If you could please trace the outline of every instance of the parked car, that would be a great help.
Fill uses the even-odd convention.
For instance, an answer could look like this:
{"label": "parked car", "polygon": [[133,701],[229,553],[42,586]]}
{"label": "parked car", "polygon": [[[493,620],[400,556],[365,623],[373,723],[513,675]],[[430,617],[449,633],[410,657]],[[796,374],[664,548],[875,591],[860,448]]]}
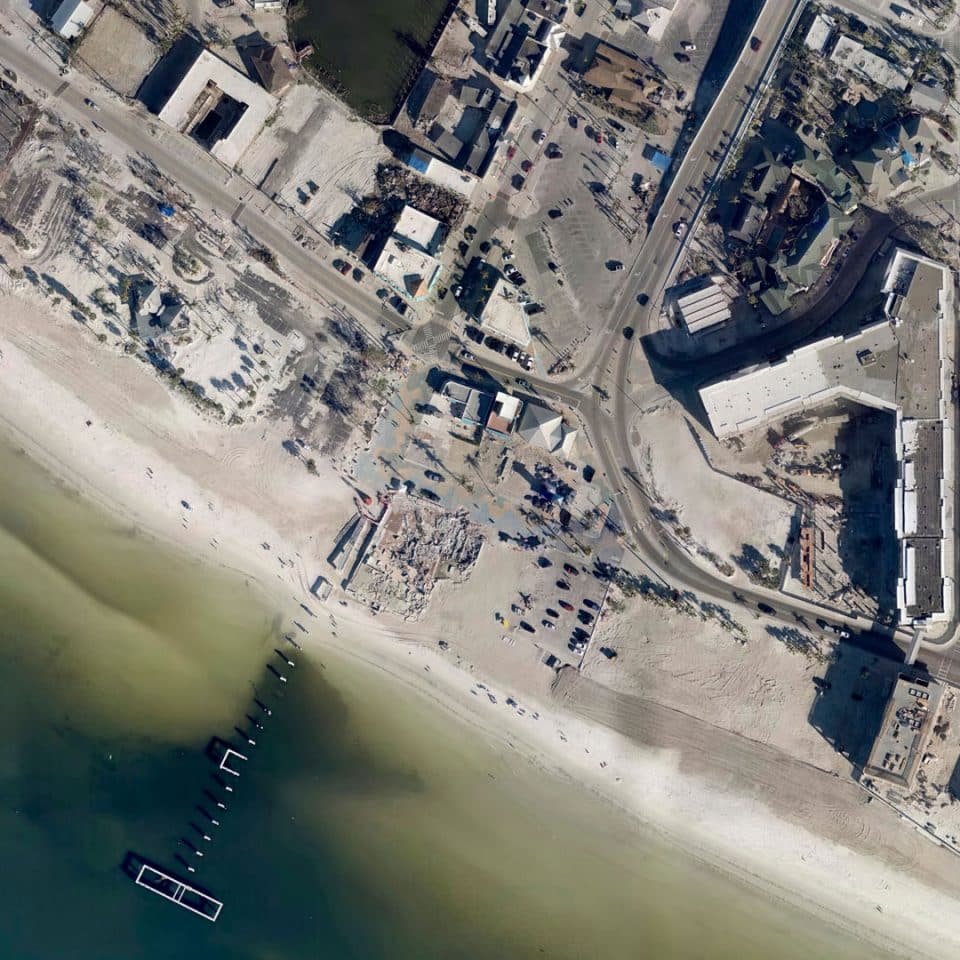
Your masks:
{"label": "parked car", "polygon": [[674,54],[674,58],[681,63],[690,63],[690,58],[687,54],[678,52]]}
{"label": "parked car", "polygon": [[521,168],[525,173],[529,173],[533,166],[533,161],[529,159],[525,159],[521,164]]}
{"label": "parked car", "polygon": [[540,556],[537,560],[538,565],[542,568],[548,568],[552,566],[552,562],[548,558],[544,556]]}
{"label": "parked car", "polygon": [[557,580],[556,585],[559,589],[566,590],[570,590],[570,586],[568,582],[564,580]]}
{"label": "parked car", "polygon": [[341,259],[335,259],[333,263],[334,268],[338,270],[343,275],[345,276],[350,273],[351,267],[350,263]]}
{"label": "parked car", "polygon": [[440,498],[438,494],[429,488],[421,487],[419,491],[421,496],[433,502],[439,502]]}
{"label": "parked car", "polygon": [[607,120],[608,125],[614,129],[622,133],[626,131],[626,127],[621,123],[615,119],[609,117]]}
{"label": "parked car", "polygon": [[558,208],[552,208],[548,210],[548,217],[551,219],[558,219],[563,217],[563,211]]}
{"label": "parked car", "polygon": [[606,265],[607,269],[612,272],[619,272],[624,270],[624,265],[621,261],[615,260],[607,260]]}
{"label": "parked car", "polygon": [[425,476],[432,481],[437,482],[442,482],[446,479],[442,474],[436,471],[428,469],[424,471]]}
{"label": "parked car", "polygon": [[574,606],[565,600],[561,599],[558,602],[560,607],[570,612],[574,611]]}
{"label": "parked car", "polygon": [[586,598],[583,600],[584,606],[594,610],[599,610],[599,606],[596,602],[589,598]]}
{"label": "parked car", "polygon": [[568,122],[570,127],[577,130],[578,124],[578,117],[572,113],[568,118]]}
{"label": "parked car", "polygon": [[96,111],[100,109],[98,105],[90,98],[85,98],[83,102],[90,109]]}
{"label": "parked car", "polygon": [[546,136],[545,132],[541,129],[536,129],[533,134],[533,139],[537,144],[541,144],[546,140]]}
{"label": "parked car", "polygon": [[689,41],[681,41],[680,46],[683,51],[688,52],[692,52],[696,51],[697,47],[693,42]]}
{"label": "parked car", "polygon": [[617,652],[611,648],[607,647],[601,647],[600,651],[606,658],[611,660],[617,658]]}
{"label": "parked car", "polygon": [[637,295],[637,302],[639,306],[645,306],[649,301],[649,296],[645,293],[641,293]]}
{"label": "parked car", "polygon": [[545,611],[547,615],[555,619],[559,617],[559,613],[552,608],[546,608]]}
{"label": "parked car", "polygon": [[463,293],[463,286],[460,284],[456,284],[453,288],[453,295],[455,299],[459,299]]}
{"label": "parked car", "polygon": [[519,623],[519,626],[526,631],[530,633],[536,633],[535,628],[526,621],[521,620]]}
{"label": "parked car", "polygon": [[466,336],[475,343],[480,344],[484,341],[484,335],[481,329],[472,325],[467,325],[464,330]]}
{"label": "parked car", "polygon": [[603,144],[603,133],[597,130],[594,134],[594,139],[595,143],[599,144]]}
{"label": "parked car", "polygon": [[588,483],[591,483],[595,475],[595,468],[588,464],[584,465],[582,473],[584,481]]}
{"label": "parked car", "polygon": [[358,283],[362,281],[365,275],[363,271],[358,268],[354,268],[352,274],[354,281],[358,282]]}
{"label": "parked car", "polygon": [[633,327],[629,326],[623,327],[623,335],[626,340],[631,340],[633,337],[635,332]]}
{"label": "parked car", "polygon": [[577,615],[580,622],[586,625],[590,625],[594,621],[594,616],[590,612],[581,609]]}
{"label": "parked car", "polygon": [[577,576],[580,572],[579,568],[569,563],[564,563],[563,567],[565,572],[572,575]]}
{"label": "parked car", "polygon": [[517,150],[516,146],[511,145],[507,151],[507,158],[512,159],[515,157]]}
{"label": "parked car", "polygon": [[497,352],[502,352],[504,348],[503,342],[492,336],[487,336],[484,341],[484,345],[488,348]]}
{"label": "parked car", "polygon": [[555,624],[549,620],[543,619],[541,622],[544,627],[551,630],[555,630]]}
{"label": "parked car", "polygon": [[678,239],[682,239],[686,234],[688,227],[688,223],[686,219],[681,219],[673,225],[673,230],[674,234]]}
{"label": "parked car", "polygon": [[545,150],[545,156],[549,159],[561,159],[563,156],[563,152],[556,143],[550,143]]}
{"label": "parked car", "polygon": [[750,42],[750,47],[754,52],[759,51],[762,45],[762,42],[759,37],[753,36]]}

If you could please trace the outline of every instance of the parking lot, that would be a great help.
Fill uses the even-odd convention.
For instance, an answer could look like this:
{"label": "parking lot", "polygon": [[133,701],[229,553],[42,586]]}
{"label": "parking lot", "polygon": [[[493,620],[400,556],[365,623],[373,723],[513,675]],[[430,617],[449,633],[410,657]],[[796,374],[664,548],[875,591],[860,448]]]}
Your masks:
{"label": "parking lot", "polygon": [[593,575],[591,566],[562,549],[548,548],[538,552],[533,562],[527,566],[508,610],[501,611],[510,631],[526,635],[546,652],[555,656],[561,664],[579,666],[588,648],[599,618],[606,593],[607,583]]}

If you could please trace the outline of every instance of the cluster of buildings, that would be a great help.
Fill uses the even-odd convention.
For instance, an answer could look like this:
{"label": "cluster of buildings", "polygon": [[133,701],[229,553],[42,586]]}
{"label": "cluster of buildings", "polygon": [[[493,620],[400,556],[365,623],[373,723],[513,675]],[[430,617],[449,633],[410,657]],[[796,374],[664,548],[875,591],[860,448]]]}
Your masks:
{"label": "cluster of buildings", "polygon": [[887,200],[905,185],[910,183],[914,173],[930,162],[932,151],[938,140],[936,129],[926,117],[915,114],[893,124],[884,130],[873,145],[850,158],[850,164],[864,185],[867,195],[878,202]]}
{"label": "cluster of buildings", "polygon": [[569,8],[560,0],[508,0],[486,40],[486,66],[505,86],[518,92],[528,92],[535,86],[550,56],[559,49],[566,33],[563,24]]}
{"label": "cluster of buildings", "polygon": [[953,614],[953,534],[948,519],[953,514],[953,452],[952,421],[946,416],[951,397],[946,384],[950,362],[945,341],[946,318],[952,315],[952,281],[948,268],[919,254],[897,248],[892,257],[883,284],[885,318],[848,336],[831,336],[800,347],[778,362],[763,364],[702,388],[699,394],[714,434],[723,439],[799,411],[812,409],[839,397],[893,413],[898,472],[893,509],[900,558],[896,600],[902,625],[919,625],[949,621]]}
{"label": "cluster of buildings", "polygon": [[478,428],[504,440],[517,439],[546,453],[569,458],[572,453],[577,434],[576,430],[568,425],[562,415],[539,404],[526,401],[506,392],[488,393],[461,381],[447,380],[434,405],[440,407],[445,402],[452,417],[474,429]]}

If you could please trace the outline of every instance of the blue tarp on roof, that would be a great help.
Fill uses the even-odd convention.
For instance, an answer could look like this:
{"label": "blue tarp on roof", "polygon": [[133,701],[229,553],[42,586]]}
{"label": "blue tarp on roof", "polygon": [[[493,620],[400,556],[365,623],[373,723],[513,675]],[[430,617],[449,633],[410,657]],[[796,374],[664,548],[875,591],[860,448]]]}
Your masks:
{"label": "blue tarp on roof", "polygon": [[670,168],[672,161],[671,157],[659,150],[655,150],[650,159],[654,167],[662,173],[666,173]]}
{"label": "blue tarp on roof", "polygon": [[430,161],[430,157],[419,153],[413,150],[407,159],[408,166],[420,173],[425,173],[428,167]]}

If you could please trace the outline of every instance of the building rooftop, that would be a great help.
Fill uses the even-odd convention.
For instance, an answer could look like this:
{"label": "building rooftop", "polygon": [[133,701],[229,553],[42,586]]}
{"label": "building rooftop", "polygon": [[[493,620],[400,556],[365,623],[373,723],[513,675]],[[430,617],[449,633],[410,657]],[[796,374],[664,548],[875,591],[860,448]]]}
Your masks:
{"label": "building rooftop", "polygon": [[390,236],[387,240],[373,267],[373,271],[397,289],[413,299],[420,299],[427,296],[435,284],[440,274],[441,264],[436,258],[399,240],[394,236]]}
{"label": "building rooftop", "polygon": [[676,301],[676,310],[688,332],[693,335],[715,327],[728,321],[731,317],[728,299],[723,290],[714,281],[698,289],[679,296]]}
{"label": "building rooftop", "polygon": [[915,775],[927,743],[939,708],[943,687],[932,678],[921,678],[902,674],[897,677],[883,716],[882,722],[864,770],[866,776],[879,778],[908,790],[912,788]]}
{"label": "building rooftop", "polygon": [[553,453],[562,453],[566,456],[570,455],[577,431],[567,427],[561,414],[540,405],[529,402],[525,404],[518,428],[518,435],[527,443]]}
{"label": "building rooftop", "polygon": [[817,53],[823,53],[832,37],[836,22],[829,16],[822,14],[817,14],[808,31],[804,41],[806,47]]}
{"label": "building rooftop", "polygon": [[528,346],[531,338],[526,314],[518,297],[518,290],[499,275],[481,312],[480,319],[482,327],[494,335],[522,347]]}
{"label": "building rooftop", "polygon": [[869,80],[883,88],[905,91],[910,79],[909,75],[900,67],[866,49],[863,45],[849,36],[843,35],[838,39],[830,59],[838,65]]}
{"label": "building rooftop", "polygon": [[272,94],[279,96],[291,86],[294,81],[294,76],[278,47],[267,45],[255,51],[251,58],[252,63],[265,89]]}
{"label": "building rooftop", "polygon": [[179,84],[172,92],[159,112],[159,119],[183,133],[191,136],[206,147],[216,157],[230,167],[235,166],[276,106],[276,98],[209,51],[202,50]]}
{"label": "building rooftop", "polygon": [[498,392],[493,402],[486,426],[488,430],[503,435],[509,435],[513,430],[522,405],[520,399],[508,393]]}
{"label": "building rooftop", "polygon": [[913,107],[924,112],[939,113],[944,109],[948,101],[947,93],[941,86],[933,84],[914,83],[910,91],[910,102]]}
{"label": "building rooftop", "polygon": [[55,32],[66,39],[73,39],[77,37],[92,19],[94,11],[92,6],[82,0],[64,0],[53,13],[50,22],[52,27]]}
{"label": "building rooftop", "polygon": [[446,226],[439,220],[424,213],[409,205],[405,205],[393,230],[393,235],[396,240],[431,256],[435,255],[442,245]]}
{"label": "building rooftop", "polygon": [[442,387],[442,395],[450,401],[450,409],[451,415],[472,425],[482,425],[486,423],[494,400],[490,395],[459,381],[450,380]]}

